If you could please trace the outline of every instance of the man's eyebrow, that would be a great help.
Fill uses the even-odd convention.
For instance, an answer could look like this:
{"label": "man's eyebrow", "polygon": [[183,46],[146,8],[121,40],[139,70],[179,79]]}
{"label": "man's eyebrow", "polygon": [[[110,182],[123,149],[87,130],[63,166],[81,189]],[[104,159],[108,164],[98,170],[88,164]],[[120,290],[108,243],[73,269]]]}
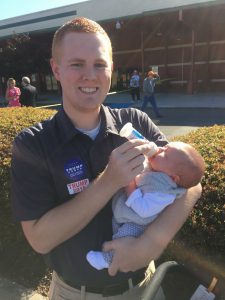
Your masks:
{"label": "man's eyebrow", "polygon": [[101,64],[105,66],[105,67],[109,67],[110,65],[109,61],[105,59],[97,59],[95,62],[95,64]]}
{"label": "man's eyebrow", "polygon": [[[87,60],[79,58],[78,58],[72,58],[67,61],[69,62],[78,62],[83,63]],[[95,64],[97,62],[98,63],[99,62],[104,63],[108,62],[103,58],[98,58],[95,60]]]}
{"label": "man's eyebrow", "polygon": [[98,58],[94,61],[97,62],[102,62],[106,63],[108,61],[106,59],[102,58]]}
{"label": "man's eyebrow", "polygon": [[85,62],[85,60],[84,59],[76,58],[72,58],[68,60],[70,61],[68,62]]}

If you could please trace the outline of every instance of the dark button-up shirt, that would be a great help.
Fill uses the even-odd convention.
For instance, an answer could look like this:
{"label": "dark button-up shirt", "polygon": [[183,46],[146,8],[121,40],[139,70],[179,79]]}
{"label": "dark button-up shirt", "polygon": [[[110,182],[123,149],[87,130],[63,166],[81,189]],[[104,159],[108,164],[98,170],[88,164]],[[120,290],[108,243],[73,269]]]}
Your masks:
{"label": "dark button-up shirt", "polygon": [[[86,135],[82,133],[75,128],[63,109],[51,118],[24,130],[15,138],[13,147],[12,170],[12,204],[14,217],[20,221],[38,219],[51,209],[70,200],[85,188],[103,171],[107,164],[112,151],[127,139],[120,137],[119,132],[123,125],[128,122],[132,122],[134,126],[143,136],[161,146],[165,145],[167,141],[165,137],[144,112],[134,109],[111,109],[102,105],[101,110],[101,123],[100,130],[94,141]],[[48,265],[52,268],[66,280],[74,282],[76,286],[82,285],[99,287],[117,283],[126,278],[132,277],[130,273],[120,273],[112,278],[106,269],[99,271],[90,266],[86,259],[87,252],[91,250],[101,250],[103,243],[112,239],[112,226],[111,221],[112,217],[111,200],[107,205],[97,214],[83,230],[58,246],[45,256]],[[63,223],[63,218],[58,221]]]}

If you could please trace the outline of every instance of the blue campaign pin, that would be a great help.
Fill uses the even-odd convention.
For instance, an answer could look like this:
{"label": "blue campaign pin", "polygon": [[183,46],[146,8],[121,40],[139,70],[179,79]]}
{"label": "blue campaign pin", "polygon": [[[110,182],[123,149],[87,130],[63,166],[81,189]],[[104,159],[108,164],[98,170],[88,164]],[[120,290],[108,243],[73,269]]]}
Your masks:
{"label": "blue campaign pin", "polygon": [[79,180],[83,178],[84,178],[85,172],[86,174],[86,169],[85,165],[83,161],[79,159],[73,159],[75,160],[71,160],[64,165],[64,172],[67,177],[68,178],[72,180]]}

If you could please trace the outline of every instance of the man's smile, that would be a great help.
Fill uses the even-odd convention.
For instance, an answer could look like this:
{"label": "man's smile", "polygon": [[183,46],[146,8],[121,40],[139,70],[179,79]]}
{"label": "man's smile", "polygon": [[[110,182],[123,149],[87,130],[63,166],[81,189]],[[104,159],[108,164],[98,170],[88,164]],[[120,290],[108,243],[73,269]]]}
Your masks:
{"label": "man's smile", "polygon": [[93,94],[100,88],[95,87],[79,87],[79,90],[83,93],[88,94],[91,95],[89,94]]}

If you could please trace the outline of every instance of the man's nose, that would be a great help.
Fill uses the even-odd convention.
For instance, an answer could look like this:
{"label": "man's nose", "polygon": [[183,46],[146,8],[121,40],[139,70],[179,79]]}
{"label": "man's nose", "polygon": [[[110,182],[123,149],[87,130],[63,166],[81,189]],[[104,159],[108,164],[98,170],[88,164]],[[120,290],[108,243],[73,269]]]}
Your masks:
{"label": "man's nose", "polygon": [[95,80],[96,78],[96,72],[94,67],[90,66],[86,66],[83,70],[82,79],[85,80]]}

